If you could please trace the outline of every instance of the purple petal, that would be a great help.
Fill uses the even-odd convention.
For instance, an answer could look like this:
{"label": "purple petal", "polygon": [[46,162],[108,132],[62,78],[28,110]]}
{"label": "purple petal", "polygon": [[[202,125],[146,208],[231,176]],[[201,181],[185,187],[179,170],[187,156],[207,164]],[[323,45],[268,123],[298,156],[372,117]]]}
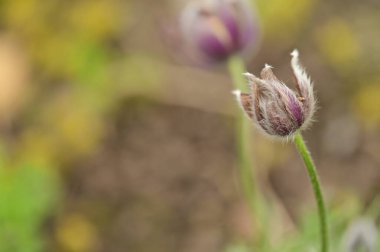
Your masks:
{"label": "purple petal", "polygon": [[241,31],[239,25],[239,24],[236,18],[230,10],[222,10],[221,13],[221,20],[225,26],[229,33],[233,44],[234,49],[237,50],[241,49],[241,40],[240,42],[241,37],[240,35]]}
{"label": "purple petal", "polygon": [[218,60],[222,60],[229,56],[231,52],[231,48],[227,46],[217,37],[212,33],[210,32],[211,33],[204,34],[200,36],[198,45],[201,51],[206,55],[211,58]]}
{"label": "purple petal", "polygon": [[302,107],[301,107],[299,102],[295,96],[294,95],[290,95],[289,98],[289,104],[288,104],[290,112],[294,119],[296,120],[299,127],[301,126],[304,120]]}

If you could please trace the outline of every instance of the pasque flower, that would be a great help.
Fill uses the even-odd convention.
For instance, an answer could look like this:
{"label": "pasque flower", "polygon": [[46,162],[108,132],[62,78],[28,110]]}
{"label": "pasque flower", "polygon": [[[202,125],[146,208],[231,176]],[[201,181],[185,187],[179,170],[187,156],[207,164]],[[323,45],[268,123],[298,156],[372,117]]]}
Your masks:
{"label": "pasque flower", "polygon": [[193,53],[200,57],[215,61],[225,60],[232,55],[241,52],[248,53],[255,45],[258,32],[257,22],[255,21],[255,17],[247,0],[199,0],[197,1],[191,1],[186,7],[182,13],[181,18],[181,28],[186,46]]}
{"label": "pasque flower", "polygon": [[313,87],[310,79],[301,65],[299,61],[299,53],[295,49],[291,54],[291,65],[295,79],[296,87],[297,91],[293,91],[277,78],[272,71],[272,67],[266,64],[261,73],[261,79],[249,73],[246,73],[249,83],[250,93],[243,93],[239,90],[234,91],[239,103],[247,116],[253,121],[255,125],[267,134],[274,136],[285,137],[290,136],[298,130],[307,127],[311,120],[315,110],[315,100],[313,92]]}

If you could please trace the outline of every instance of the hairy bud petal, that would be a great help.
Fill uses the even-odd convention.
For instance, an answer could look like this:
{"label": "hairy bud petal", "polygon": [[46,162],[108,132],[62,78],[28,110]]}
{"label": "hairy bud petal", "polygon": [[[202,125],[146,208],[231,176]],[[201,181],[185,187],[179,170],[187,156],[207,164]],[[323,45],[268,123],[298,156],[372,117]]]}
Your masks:
{"label": "hairy bud petal", "polygon": [[308,121],[314,113],[315,111],[315,105],[316,103],[313,91],[313,86],[310,79],[307,75],[304,69],[301,65],[299,61],[299,54],[298,50],[295,49],[291,54],[292,57],[291,62],[291,67],[292,67],[296,82],[296,86],[300,96],[299,98],[304,104],[304,109],[308,118],[307,116]]}

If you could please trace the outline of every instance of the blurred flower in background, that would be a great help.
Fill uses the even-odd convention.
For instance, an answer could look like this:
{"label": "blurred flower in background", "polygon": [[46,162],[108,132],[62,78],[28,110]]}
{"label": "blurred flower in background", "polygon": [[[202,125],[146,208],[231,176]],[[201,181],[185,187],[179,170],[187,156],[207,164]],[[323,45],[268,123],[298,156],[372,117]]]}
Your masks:
{"label": "blurred flower in background", "polygon": [[224,60],[235,53],[248,58],[256,46],[257,48],[259,33],[259,27],[256,15],[248,1],[244,0],[197,0],[190,1],[184,9],[181,15],[181,27],[186,49],[190,55],[210,61],[217,61]]}

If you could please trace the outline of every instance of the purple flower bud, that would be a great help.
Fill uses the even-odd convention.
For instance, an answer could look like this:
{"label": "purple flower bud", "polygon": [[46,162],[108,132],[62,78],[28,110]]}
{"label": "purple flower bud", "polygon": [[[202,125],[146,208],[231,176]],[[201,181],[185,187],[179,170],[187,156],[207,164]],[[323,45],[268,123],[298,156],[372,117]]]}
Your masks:
{"label": "purple flower bud", "polygon": [[290,89],[274,75],[269,65],[266,65],[261,72],[261,79],[249,73],[244,74],[248,77],[249,83],[250,93],[243,93],[239,90],[233,91],[246,115],[262,130],[267,134],[274,136],[285,137],[290,136],[298,130],[307,127],[310,122],[315,111],[316,103],[314,96],[312,83],[299,62],[299,53],[295,49],[291,54],[291,65],[295,77],[297,93]]}
{"label": "purple flower bud", "polygon": [[182,13],[181,20],[181,27],[187,48],[192,52],[203,58],[215,61],[224,60],[233,54],[241,52],[247,53],[255,44],[257,38],[258,28],[253,15],[251,7],[246,0],[197,0],[189,3]]}

